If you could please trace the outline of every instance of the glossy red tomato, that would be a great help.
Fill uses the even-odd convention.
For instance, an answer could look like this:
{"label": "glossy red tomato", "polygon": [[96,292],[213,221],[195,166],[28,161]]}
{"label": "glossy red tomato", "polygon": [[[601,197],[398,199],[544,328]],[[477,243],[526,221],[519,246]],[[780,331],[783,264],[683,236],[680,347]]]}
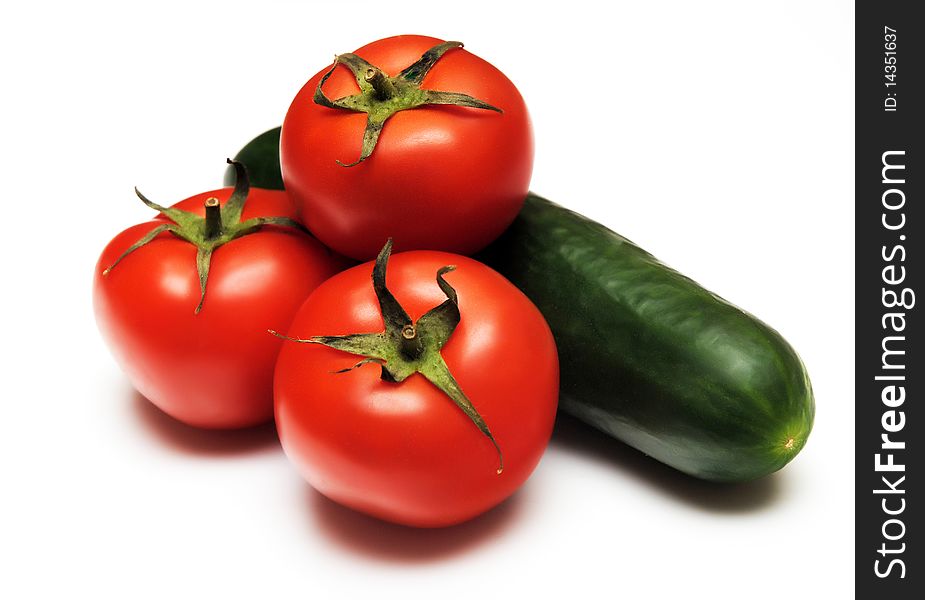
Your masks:
{"label": "glossy red tomato", "polygon": [[[457,255],[428,250],[396,254],[388,265],[387,286],[414,321],[447,299],[435,281],[436,270],[447,264],[459,267],[445,278],[458,293],[459,322],[441,351],[445,364],[489,428],[503,455],[504,470],[498,474],[499,456],[491,442],[455,403],[419,372],[396,384],[382,379],[380,365],[367,364],[343,373],[334,372],[354,365],[363,357],[322,345],[286,342],[278,359],[275,376],[276,421],[283,449],[309,483],[319,492],[337,502],[385,520],[420,527],[446,526],[466,520],[491,508],[512,494],[534,470],[550,438],[558,399],[558,362],[553,337],[542,315],[522,293],[500,275],[479,262]],[[384,331],[383,317],[370,281],[372,262],[339,273],[320,286],[300,308],[287,332],[295,338]]]}
{"label": "glossy red tomato", "polygon": [[[207,428],[240,428],[268,421],[273,417],[272,386],[273,367],[282,341],[267,334],[267,328],[286,328],[295,312],[312,290],[340,268],[342,263],[308,234],[270,225],[220,246],[214,250],[201,312],[194,313],[201,296],[196,246],[169,232],[161,233],[151,242],[130,253],[106,275],[102,274],[124,251],[152,229],[169,221],[160,217],[124,230],[109,243],[98,260],[94,276],[94,306],[98,325],[113,354],[135,388],[166,413],[187,424]],[[243,220],[261,216],[294,216],[295,212],[285,192],[251,189],[243,210]],[[224,207],[233,188],[226,188],[188,198],[175,206],[203,216],[205,199],[216,196]]]}
{"label": "glossy red tomato", "polygon": [[[421,83],[422,89],[463,93],[503,110],[499,113],[486,109],[447,105],[427,105],[394,113],[385,123],[369,158],[354,166],[344,167],[336,162],[351,163],[359,158],[368,114],[325,107],[312,100],[326,69],[310,79],[296,96],[283,123],[280,146],[281,166],[284,184],[300,208],[303,221],[320,240],[337,251],[362,261],[374,258],[385,238],[394,237],[396,250],[435,249],[468,254],[476,252],[497,237],[516,216],[527,193],[533,166],[532,129],[522,96],[506,76],[489,63],[464,49],[452,48],[436,61]],[[442,40],[423,36],[405,35],[379,40],[357,50],[355,54],[390,76],[396,76]],[[321,89],[332,100],[357,94],[361,88],[349,67],[339,63]]]}

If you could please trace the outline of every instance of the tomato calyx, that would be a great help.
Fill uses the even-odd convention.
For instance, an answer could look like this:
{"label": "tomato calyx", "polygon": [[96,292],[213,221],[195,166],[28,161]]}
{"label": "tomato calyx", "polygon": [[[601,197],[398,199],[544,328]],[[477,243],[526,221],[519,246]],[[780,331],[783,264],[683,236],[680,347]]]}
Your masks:
{"label": "tomato calyx", "polygon": [[291,228],[308,233],[304,226],[291,218],[280,216],[269,216],[255,217],[242,222],[241,216],[250,188],[246,169],[242,163],[227,158],[227,163],[234,167],[236,178],[233,192],[223,208],[217,198],[211,197],[204,201],[205,217],[174,207],[163,207],[146,198],[136,187],[134,191],[144,204],[159,212],[171,221],[154,228],[124,251],[103,273],[105,277],[124,259],[133,252],[152,241],[162,233],[169,232],[197,247],[196,263],[201,292],[199,302],[194,311],[197,315],[203,307],[212,254],[216,248],[242,236],[257,232],[265,225],[273,225]]}
{"label": "tomato calyx", "polygon": [[384,332],[326,336],[315,336],[306,339],[286,336],[270,329],[270,333],[287,340],[302,343],[319,344],[360,356],[365,357],[353,366],[333,372],[338,375],[370,363],[379,364],[383,380],[397,384],[418,372],[450,398],[467,416],[479,430],[493,445],[498,455],[499,463],[496,473],[501,474],[504,468],[503,454],[485,421],[463,391],[445,362],[440,352],[457,326],[461,318],[456,290],[445,280],[444,275],[456,269],[453,265],[444,266],[436,272],[436,282],[447,299],[414,322],[385,284],[386,270],[392,247],[391,237],[377,256],[372,274],[373,285],[379,304],[385,327]]}
{"label": "tomato calyx", "polygon": [[[323,75],[316,88],[313,99],[315,103],[329,108],[367,113],[367,122],[363,137],[360,157],[352,163],[346,163],[336,160],[337,164],[347,167],[354,166],[367,159],[373,152],[385,122],[397,112],[426,105],[452,105],[489,110],[502,113],[501,109],[466,94],[424,89],[420,87],[425,76],[448,50],[464,47],[461,42],[449,41],[436,45],[425,52],[420,59],[393,77],[389,77],[382,70],[355,54],[349,53],[337,55],[331,68]],[[325,95],[322,88],[339,64],[346,66],[353,74],[360,88],[360,93],[332,100]]]}

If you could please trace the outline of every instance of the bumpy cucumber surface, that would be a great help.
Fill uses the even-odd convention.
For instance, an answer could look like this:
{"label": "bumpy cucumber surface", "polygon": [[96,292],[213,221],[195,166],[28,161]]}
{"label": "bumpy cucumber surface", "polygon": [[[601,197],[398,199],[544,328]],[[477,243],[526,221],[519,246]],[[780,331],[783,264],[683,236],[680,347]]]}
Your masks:
{"label": "bumpy cucumber surface", "polygon": [[814,421],[814,399],[807,371],[793,348],[772,328],[656,260],[653,256],[604,226],[531,193],[512,227],[480,257],[516,284],[538,306],[550,324],[558,346],[561,372],[560,409],[619,439],[662,462],[691,475],[713,481],[744,481],[764,476],[785,466],[803,447]]}

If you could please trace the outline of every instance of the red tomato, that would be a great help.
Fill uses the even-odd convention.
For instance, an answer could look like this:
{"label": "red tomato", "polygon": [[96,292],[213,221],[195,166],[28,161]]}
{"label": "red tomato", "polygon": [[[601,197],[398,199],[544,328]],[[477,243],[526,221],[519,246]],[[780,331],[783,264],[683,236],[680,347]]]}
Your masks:
{"label": "red tomato", "polygon": [[[466,257],[433,251],[414,251],[394,255],[388,267],[387,286],[414,321],[447,299],[435,281],[436,270],[447,264],[458,268],[444,277],[458,291],[460,320],[440,352],[446,365],[492,433],[503,455],[504,469],[498,474],[499,456],[491,441],[455,403],[419,372],[398,383],[383,380],[378,364],[365,364],[347,372],[333,373],[358,363],[360,356],[321,345],[286,342],[279,356],[275,374],[276,421],[283,449],[314,489],[337,502],[385,520],[420,527],[446,526],[469,519],[500,503],[522,485],[537,465],[551,435],[558,398],[558,359],[552,334],[538,309],[508,281],[485,265]],[[370,281],[372,262],[339,273],[320,286],[299,310],[287,332],[296,338],[384,331],[383,317]]]}
{"label": "red tomato", "polygon": [[[98,325],[113,354],[135,388],[163,411],[186,424],[207,428],[240,428],[268,421],[273,417],[272,386],[273,367],[282,341],[266,334],[268,328],[286,328],[299,305],[320,283],[339,270],[340,264],[319,242],[302,233],[271,225],[217,247],[213,254],[202,309],[197,315],[194,310],[200,301],[200,283],[197,272],[197,247],[167,231],[128,255],[105,276],[102,272],[146,233],[168,221],[161,217],[126,229],[110,242],[97,262],[94,279],[94,306]],[[295,212],[285,192],[252,188],[241,215],[244,220],[259,216],[294,216]],[[193,196],[175,206],[202,216],[206,198],[217,197],[223,207],[231,194],[232,187]]]}
{"label": "red tomato", "polygon": [[[312,100],[326,69],[311,78],[296,96],[283,123],[280,146],[281,166],[285,186],[299,206],[304,223],[323,243],[346,255],[363,261],[374,257],[387,237],[394,237],[396,250],[435,249],[471,255],[495,239],[515,218],[528,191],[533,161],[533,138],[528,113],[520,93],[503,73],[482,59],[460,48],[449,49],[423,78],[422,89],[463,93],[501,109],[502,113],[462,106],[430,105],[397,112],[385,122],[370,158],[350,168],[336,162],[351,163],[359,157],[368,115],[321,106]],[[355,54],[394,77],[442,40],[420,36],[406,35],[383,39],[358,49]],[[357,79],[345,65],[339,64],[321,89],[330,100],[356,94],[360,89]]]}

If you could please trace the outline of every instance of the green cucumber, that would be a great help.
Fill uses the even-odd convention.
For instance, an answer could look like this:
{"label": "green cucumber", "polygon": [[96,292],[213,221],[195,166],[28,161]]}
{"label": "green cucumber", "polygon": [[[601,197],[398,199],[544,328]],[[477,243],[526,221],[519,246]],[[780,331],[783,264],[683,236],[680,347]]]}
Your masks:
{"label": "green cucumber", "polygon": [[[247,169],[250,183],[252,187],[280,190],[284,189],[280,166],[279,149],[281,127],[277,127],[261,134],[250,141],[235,155],[235,160],[245,165]],[[223,181],[225,186],[233,186],[235,182],[235,175],[233,167],[229,165],[226,169]]]}
{"label": "green cucumber", "polygon": [[699,478],[716,481],[747,481],[781,469],[803,448],[814,422],[814,399],[808,375],[797,353],[775,330],[663,264],[632,243],[604,226],[530,193],[521,212],[507,232],[479,257],[512,281],[540,308],[554,333],[560,357],[561,380],[560,409],[672,467]]}

